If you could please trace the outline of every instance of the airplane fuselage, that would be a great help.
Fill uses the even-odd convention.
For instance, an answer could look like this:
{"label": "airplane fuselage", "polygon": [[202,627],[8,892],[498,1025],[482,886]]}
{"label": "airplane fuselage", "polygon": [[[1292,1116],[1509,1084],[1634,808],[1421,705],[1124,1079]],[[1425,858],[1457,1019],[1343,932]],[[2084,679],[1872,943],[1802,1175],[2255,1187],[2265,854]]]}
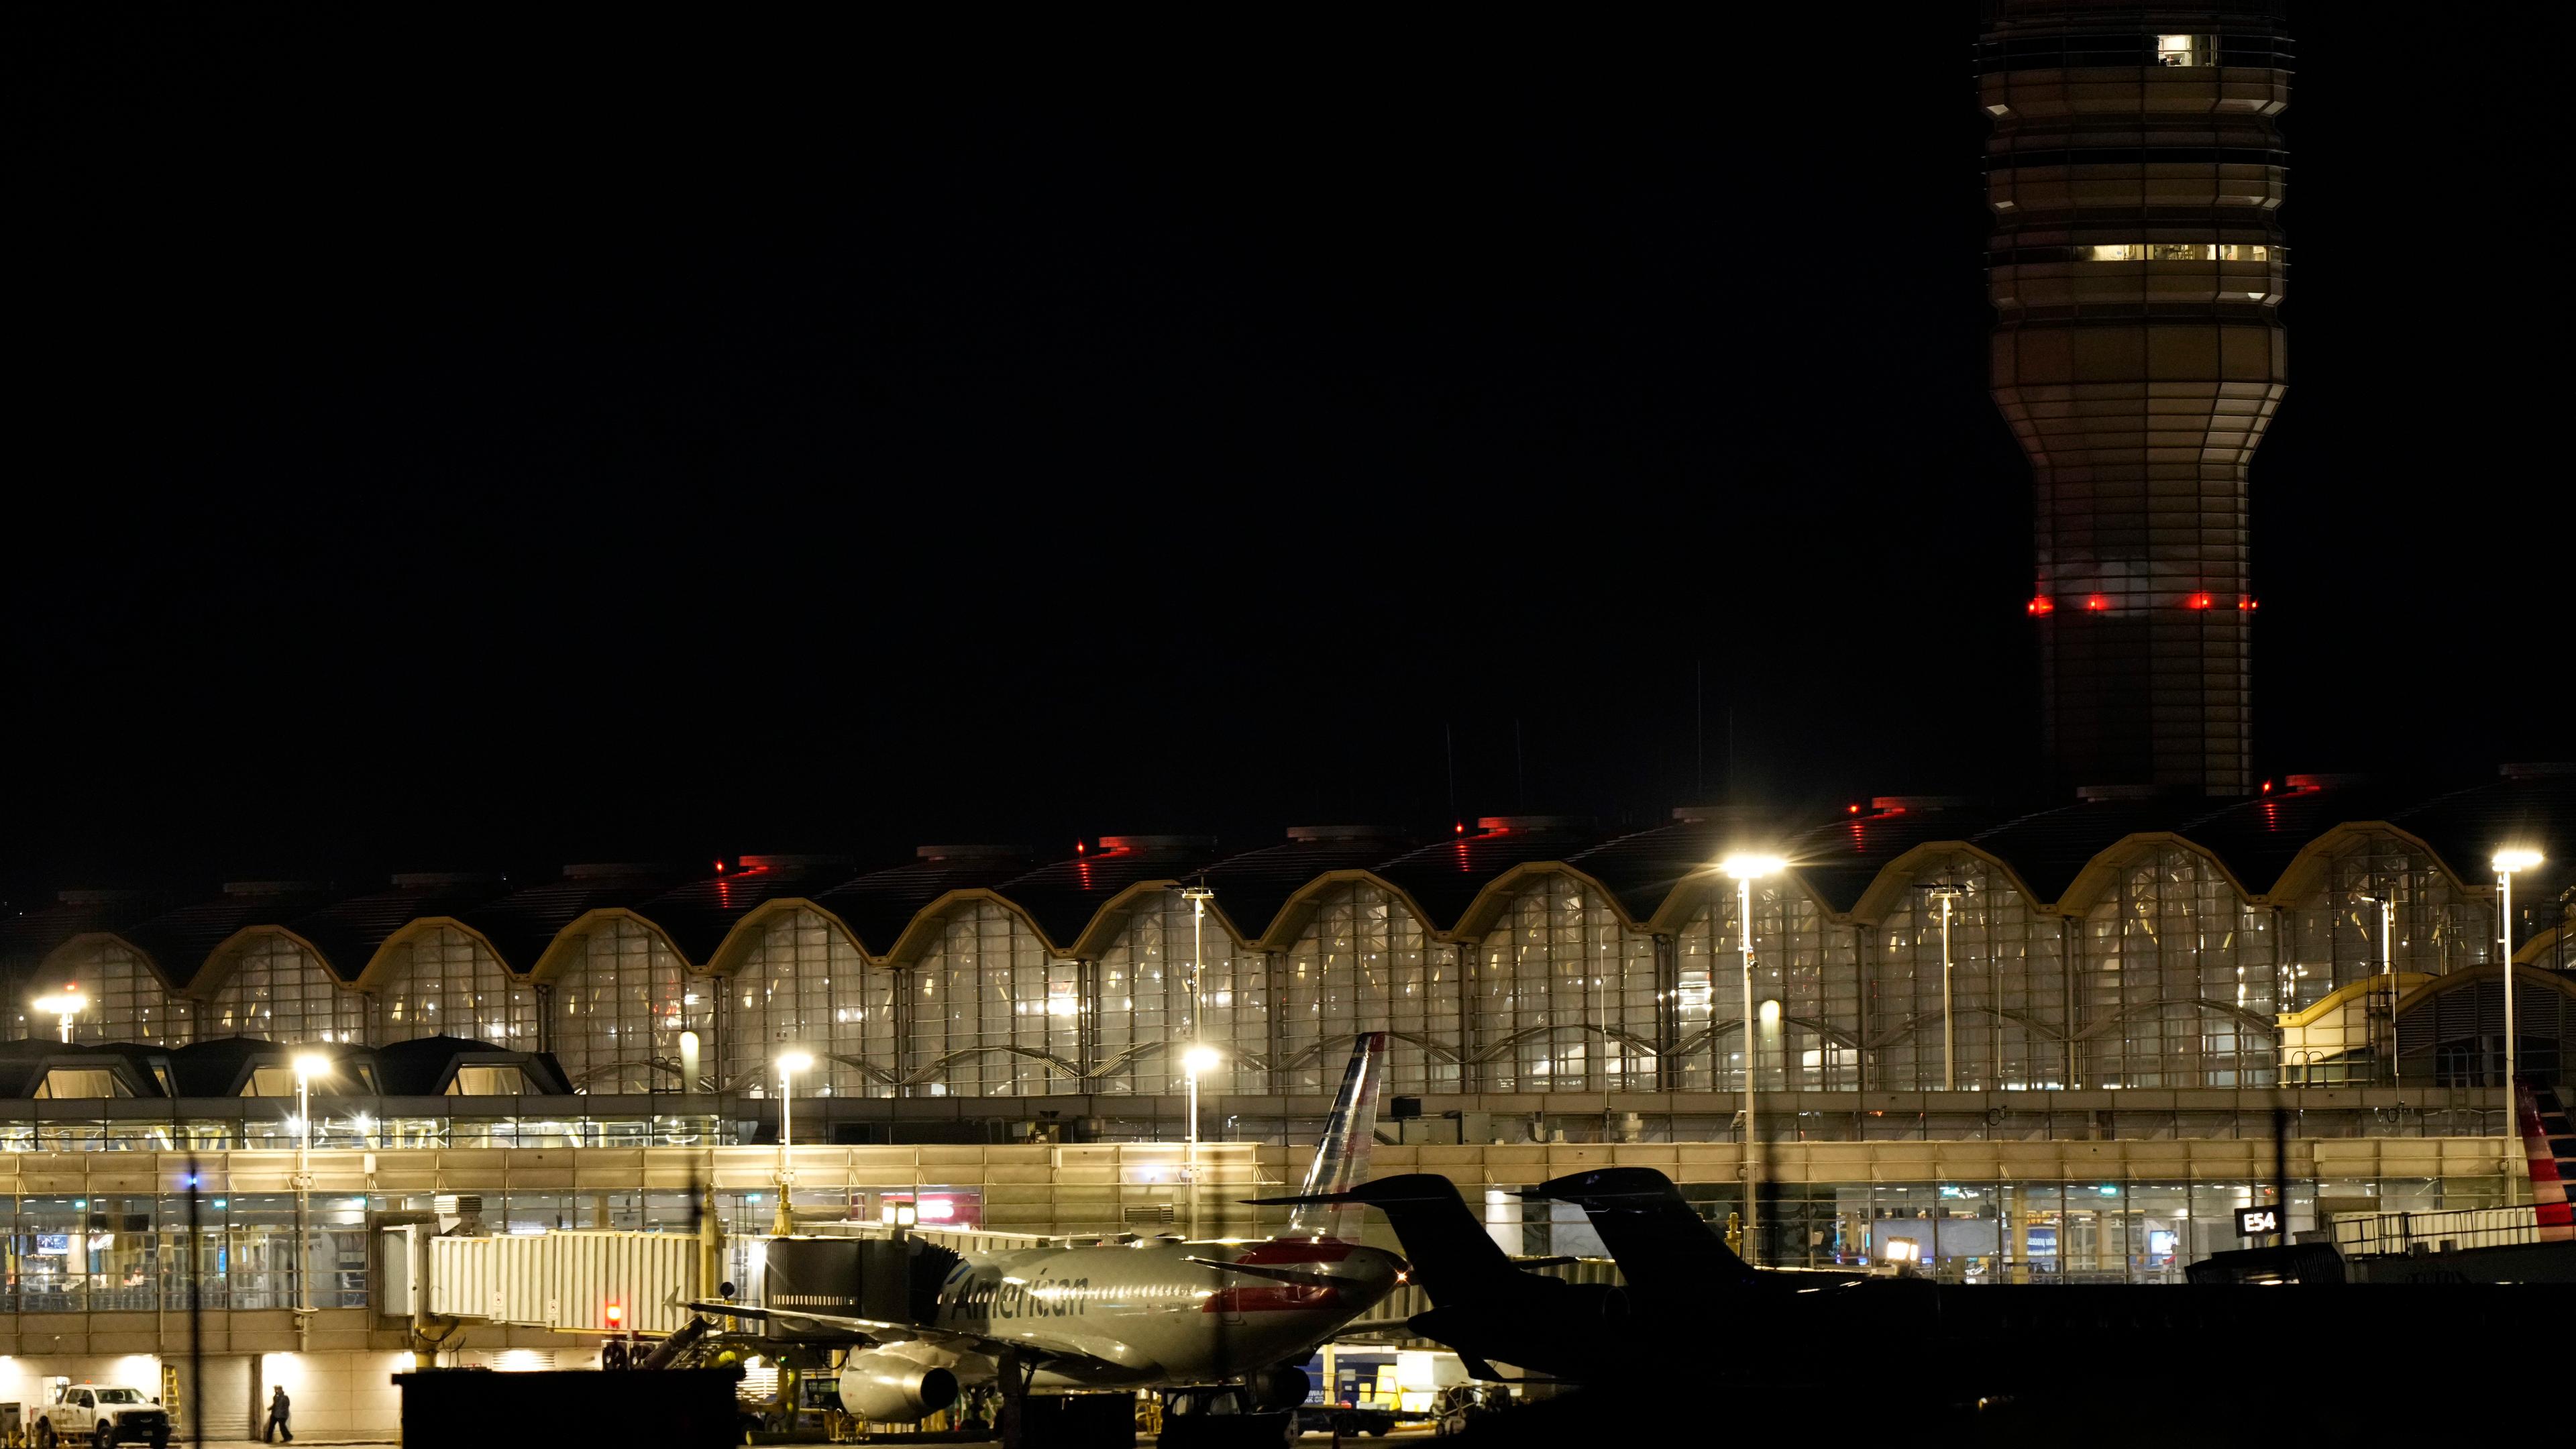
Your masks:
{"label": "airplane fuselage", "polygon": [[[1057,1387],[1123,1387],[1218,1383],[1302,1356],[1392,1292],[1402,1260],[1381,1250],[1331,1241],[1280,1240],[1261,1242],[1157,1242],[1142,1245],[1028,1249],[968,1255],[942,1281],[931,1327],[1024,1347],[1046,1362],[1036,1382]],[[1317,1281],[1280,1281],[1229,1273],[1190,1259],[1202,1258],[1318,1275]],[[976,1376],[970,1361],[960,1377]]]}

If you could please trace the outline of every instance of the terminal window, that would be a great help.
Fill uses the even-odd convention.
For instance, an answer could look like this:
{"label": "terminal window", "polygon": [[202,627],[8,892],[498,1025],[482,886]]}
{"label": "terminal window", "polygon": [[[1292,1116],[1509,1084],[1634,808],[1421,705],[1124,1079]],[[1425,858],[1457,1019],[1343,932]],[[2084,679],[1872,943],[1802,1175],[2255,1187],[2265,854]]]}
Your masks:
{"label": "terminal window", "polygon": [[2214,64],[2217,37],[2206,34],[2161,34],[2156,37],[2156,57],[2159,64],[2170,67],[2204,67]]}

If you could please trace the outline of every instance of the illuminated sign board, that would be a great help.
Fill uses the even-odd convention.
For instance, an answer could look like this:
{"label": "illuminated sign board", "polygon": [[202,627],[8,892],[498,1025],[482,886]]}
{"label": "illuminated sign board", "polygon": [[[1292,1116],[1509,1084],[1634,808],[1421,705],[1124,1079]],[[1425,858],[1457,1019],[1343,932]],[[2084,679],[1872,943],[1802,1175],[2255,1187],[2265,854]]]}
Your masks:
{"label": "illuminated sign board", "polygon": [[2237,1209],[2234,1215],[2240,1237],[2252,1237],[2276,1235],[2283,1231],[2281,1212],[2275,1206]]}
{"label": "illuminated sign board", "polygon": [[36,1235],[35,1256],[68,1256],[71,1251],[71,1235],[67,1233],[40,1233]]}

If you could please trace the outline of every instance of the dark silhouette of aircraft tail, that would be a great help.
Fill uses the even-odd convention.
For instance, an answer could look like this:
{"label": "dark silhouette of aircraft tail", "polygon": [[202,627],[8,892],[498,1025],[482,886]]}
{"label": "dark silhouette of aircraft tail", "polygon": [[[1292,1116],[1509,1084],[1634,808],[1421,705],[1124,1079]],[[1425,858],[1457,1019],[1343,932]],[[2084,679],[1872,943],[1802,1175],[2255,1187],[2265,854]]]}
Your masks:
{"label": "dark silhouette of aircraft tail", "polygon": [[1470,1210],[1451,1180],[1434,1174],[1403,1174],[1359,1184],[1340,1192],[1251,1200],[1258,1205],[1297,1204],[1363,1205],[1384,1211],[1411,1265],[1411,1277],[1436,1304],[1488,1298],[1494,1285],[1523,1276]]}
{"label": "dark silhouette of aircraft tail", "polygon": [[1569,1202],[1582,1207],[1633,1291],[1648,1295],[1704,1295],[1717,1290],[1754,1288],[1761,1283],[1756,1273],[1691,1206],[1667,1177],[1651,1168],[1613,1166],[1558,1177],[1524,1193],[1527,1198]]}

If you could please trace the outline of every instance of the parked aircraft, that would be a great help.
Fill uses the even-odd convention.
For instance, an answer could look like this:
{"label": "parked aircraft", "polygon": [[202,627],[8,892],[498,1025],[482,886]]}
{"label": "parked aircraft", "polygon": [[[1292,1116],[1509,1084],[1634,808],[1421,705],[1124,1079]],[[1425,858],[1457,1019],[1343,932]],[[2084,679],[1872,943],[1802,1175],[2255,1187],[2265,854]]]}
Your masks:
{"label": "parked aircraft", "polygon": [[1166,1393],[1169,1437],[1204,1443],[1278,1442],[1309,1387],[1301,1364],[1325,1339],[1381,1301],[1402,1278],[1400,1257],[1334,1235],[1345,1207],[1337,1201],[1366,1171],[1386,1050],[1384,1032],[1359,1036],[1301,1195],[1318,1200],[1277,1239],[1188,1241],[1181,1237],[1045,1245],[997,1252],[955,1251],[933,1230],[891,1238],[771,1239],[761,1306],[702,1301],[684,1305],[704,1313],[763,1321],[773,1338],[854,1348],[840,1378],[843,1403],[872,1419],[907,1423],[956,1401],[963,1384],[997,1380],[1016,1414],[1032,1389],[1150,1389]]}

